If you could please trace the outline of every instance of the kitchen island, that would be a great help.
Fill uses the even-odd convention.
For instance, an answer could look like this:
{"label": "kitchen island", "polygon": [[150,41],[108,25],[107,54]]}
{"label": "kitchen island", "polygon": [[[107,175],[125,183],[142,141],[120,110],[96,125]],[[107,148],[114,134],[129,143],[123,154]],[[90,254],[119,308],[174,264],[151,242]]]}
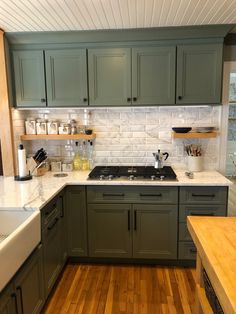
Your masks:
{"label": "kitchen island", "polygon": [[[218,304],[216,298],[218,299],[224,313],[231,314],[236,313],[236,289],[235,291],[236,276],[236,218],[230,217],[188,217],[187,220],[188,229],[197,248],[197,261],[196,284],[196,291],[197,295],[196,300],[196,313],[213,313],[210,303]],[[204,270],[208,277],[206,285],[206,278],[204,281]],[[210,295],[211,302],[209,302],[206,294]]]}

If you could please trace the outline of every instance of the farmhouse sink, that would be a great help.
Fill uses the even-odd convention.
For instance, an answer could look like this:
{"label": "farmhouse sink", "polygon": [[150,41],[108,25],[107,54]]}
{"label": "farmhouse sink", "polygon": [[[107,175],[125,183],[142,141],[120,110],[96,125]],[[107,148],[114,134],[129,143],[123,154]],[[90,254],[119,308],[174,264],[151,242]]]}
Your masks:
{"label": "farmhouse sink", "polygon": [[0,292],[4,287],[14,275],[17,271],[41,240],[40,223],[40,211],[25,211],[21,208],[0,208]]}

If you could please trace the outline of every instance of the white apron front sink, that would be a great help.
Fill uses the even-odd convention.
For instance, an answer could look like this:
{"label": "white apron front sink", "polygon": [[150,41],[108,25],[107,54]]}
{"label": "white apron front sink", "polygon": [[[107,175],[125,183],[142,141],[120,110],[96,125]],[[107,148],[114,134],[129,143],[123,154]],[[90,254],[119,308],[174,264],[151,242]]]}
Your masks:
{"label": "white apron front sink", "polygon": [[31,253],[36,247],[39,243],[41,239],[40,222],[40,211],[25,211],[21,208],[9,208],[9,210],[5,208],[0,208],[0,292],[14,275],[24,262]]}

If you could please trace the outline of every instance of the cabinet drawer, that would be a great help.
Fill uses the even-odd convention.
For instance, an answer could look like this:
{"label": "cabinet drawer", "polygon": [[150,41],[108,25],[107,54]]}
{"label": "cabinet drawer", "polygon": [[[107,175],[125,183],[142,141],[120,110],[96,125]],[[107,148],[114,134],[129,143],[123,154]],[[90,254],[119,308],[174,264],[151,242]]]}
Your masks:
{"label": "cabinet drawer", "polygon": [[179,246],[178,257],[179,259],[190,260],[195,260],[196,258],[197,249],[192,241],[187,242],[187,241],[183,242],[179,242]]}
{"label": "cabinet drawer", "polygon": [[187,227],[187,224],[184,222],[180,223],[179,224],[179,241],[192,241],[192,239]]}
{"label": "cabinet drawer", "polygon": [[198,204],[200,205],[180,205],[179,210],[179,222],[186,222],[186,217],[189,216],[226,216],[226,205],[204,205]]}
{"label": "cabinet drawer", "polygon": [[178,187],[155,187],[125,186],[91,186],[87,188],[87,203],[123,203],[121,202],[129,203],[151,203],[170,204],[174,204],[178,202]]}
{"label": "cabinet drawer", "polygon": [[43,227],[49,223],[50,220],[51,222],[52,217],[56,215],[57,213],[61,208],[61,202],[59,202],[60,198],[59,197],[55,197],[41,210],[42,226]]}
{"label": "cabinet drawer", "polygon": [[226,204],[227,201],[228,187],[223,187],[203,186],[195,187],[181,187],[180,190],[180,203],[189,204],[220,204]]}

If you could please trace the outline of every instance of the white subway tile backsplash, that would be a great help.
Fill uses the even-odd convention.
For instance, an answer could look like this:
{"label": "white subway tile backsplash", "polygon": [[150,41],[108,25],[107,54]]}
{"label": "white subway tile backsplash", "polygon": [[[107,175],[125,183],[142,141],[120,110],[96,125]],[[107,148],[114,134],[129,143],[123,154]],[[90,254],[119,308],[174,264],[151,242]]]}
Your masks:
{"label": "white subway tile backsplash", "polygon": [[[120,108],[98,108],[90,110],[90,126],[98,136],[94,142],[94,157],[95,165],[113,165],[117,164],[122,165],[153,165],[154,160],[152,153],[160,149],[169,153],[169,157],[165,164],[186,164],[186,154],[184,150],[184,145],[194,143],[201,144],[204,157],[204,163],[205,169],[217,169],[218,165],[219,139],[202,140],[196,139],[173,140],[171,127],[176,126],[188,126],[192,127],[196,126],[213,125],[219,128],[219,124],[221,113],[221,107],[214,106],[202,107],[140,107],[132,108],[128,107]],[[20,135],[24,133],[24,122],[27,117],[55,119],[56,120],[66,122],[74,118],[81,126],[83,122],[84,109],[63,109],[21,110],[23,111],[12,109],[12,115],[14,130],[14,136],[16,148],[20,141]],[[73,158],[75,150],[75,145],[74,141],[34,141],[25,143],[28,154],[34,154],[39,148],[43,147],[47,150],[49,157],[66,158]]]}

